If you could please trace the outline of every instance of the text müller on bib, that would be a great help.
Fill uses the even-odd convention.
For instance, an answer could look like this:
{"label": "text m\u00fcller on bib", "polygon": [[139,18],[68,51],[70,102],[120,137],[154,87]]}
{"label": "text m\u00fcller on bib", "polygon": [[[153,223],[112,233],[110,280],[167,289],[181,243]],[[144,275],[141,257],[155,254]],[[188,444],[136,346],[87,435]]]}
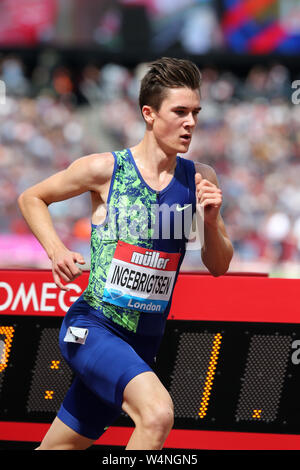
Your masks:
{"label": "text m\u00fcller on bib", "polygon": [[103,295],[103,301],[125,308],[130,308],[141,311],[151,313],[162,313],[167,307],[173,288],[175,278],[180,257],[180,253],[168,253],[136,246],[123,242],[119,240],[110,267]]}

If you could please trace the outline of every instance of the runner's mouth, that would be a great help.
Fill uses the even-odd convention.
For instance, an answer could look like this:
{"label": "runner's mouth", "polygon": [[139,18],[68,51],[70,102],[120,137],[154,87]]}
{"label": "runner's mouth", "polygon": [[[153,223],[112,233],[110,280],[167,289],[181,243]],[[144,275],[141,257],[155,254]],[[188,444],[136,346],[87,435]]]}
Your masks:
{"label": "runner's mouth", "polygon": [[187,134],[180,136],[180,138],[187,142],[189,142],[191,140],[191,136],[190,134]]}

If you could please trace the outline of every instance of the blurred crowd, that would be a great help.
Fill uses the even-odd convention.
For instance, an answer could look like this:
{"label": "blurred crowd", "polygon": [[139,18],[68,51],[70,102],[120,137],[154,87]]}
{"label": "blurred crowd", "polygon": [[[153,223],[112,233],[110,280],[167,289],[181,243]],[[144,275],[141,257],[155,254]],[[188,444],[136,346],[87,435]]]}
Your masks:
{"label": "blurred crowd", "polygon": [[[300,217],[300,105],[293,104],[290,73],[281,63],[269,67],[253,66],[246,77],[240,78],[228,71],[219,71],[211,66],[202,68],[202,110],[189,152],[185,157],[211,165],[216,170],[224,199],[222,214],[235,249],[232,271],[268,272],[274,275],[299,276]],[[18,196],[24,189],[65,168],[76,158],[91,153],[120,149],[135,144],[143,136],[144,126],[137,103],[140,80],[146,68],[146,63],[130,69],[117,64],[107,64],[100,67],[90,64],[75,74],[71,69],[57,64],[51,51],[45,53],[30,75],[26,71],[25,64],[17,57],[3,57],[0,61],[0,78],[6,86],[5,102],[0,103],[0,267],[49,267],[49,261],[38,243],[30,233],[21,215],[16,202]],[[83,254],[89,267],[89,245],[91,206],[88,193],[72,199],[51,205],[50,209],[56,229],[68,247]],[[189,251],[182,269],[193,270],[199,268],[199,252]]]}

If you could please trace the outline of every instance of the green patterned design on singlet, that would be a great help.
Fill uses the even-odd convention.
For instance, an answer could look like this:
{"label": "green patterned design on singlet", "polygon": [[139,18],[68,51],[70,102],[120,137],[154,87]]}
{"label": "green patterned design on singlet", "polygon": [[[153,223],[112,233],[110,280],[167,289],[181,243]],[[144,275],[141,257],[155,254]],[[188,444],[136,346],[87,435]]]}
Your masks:
{"label": "green patterned design on singlet", "polygon": [[[141,312],[136,310],[123,308],[104,302],[102,298],[108,273],[118,240],[146,248],[152,248],[151,229],[153,222],[152,204],[156,204],[156,194],[147,187],[141,180],[130,158],[128,150],[124,150],[115,152],[116,157],[115,168],[108,204],[108,215],[103,224],[96,226],[92,224],[91,239],[91,263],[88,287],[83,294],[85,300],[91,307],[102,312],[107,317],[116,323],[131,331],[136,332]],[[143,217],[137,218],[139,207],[143,208]]]}

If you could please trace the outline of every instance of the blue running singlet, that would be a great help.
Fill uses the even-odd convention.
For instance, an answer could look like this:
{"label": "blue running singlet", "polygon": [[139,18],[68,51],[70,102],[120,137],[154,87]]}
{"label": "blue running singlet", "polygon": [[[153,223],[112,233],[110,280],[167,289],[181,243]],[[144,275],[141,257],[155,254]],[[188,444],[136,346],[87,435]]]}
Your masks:
{"label": "blue running singlet", "polygon": [[62,354],[76,375],[57,416],[66,424],[81,435],[96,440],[120,414],[124,389],[131,379],[143,372],[151,371],[164,331],[171,304],[173,291],[186,249],[186,245],[196,207],[195,186],[195,167],[193,162],[178,156],[174,176],[166,188],[159,192],[152,189],[143,179],[129,149],[114,152],[114,168],[107,203],[107,215],[102,224],[92,225],[91,240],[91,266],[88,286],[80,297],[70,308],[65,317],[61,328],[59,341]]}

